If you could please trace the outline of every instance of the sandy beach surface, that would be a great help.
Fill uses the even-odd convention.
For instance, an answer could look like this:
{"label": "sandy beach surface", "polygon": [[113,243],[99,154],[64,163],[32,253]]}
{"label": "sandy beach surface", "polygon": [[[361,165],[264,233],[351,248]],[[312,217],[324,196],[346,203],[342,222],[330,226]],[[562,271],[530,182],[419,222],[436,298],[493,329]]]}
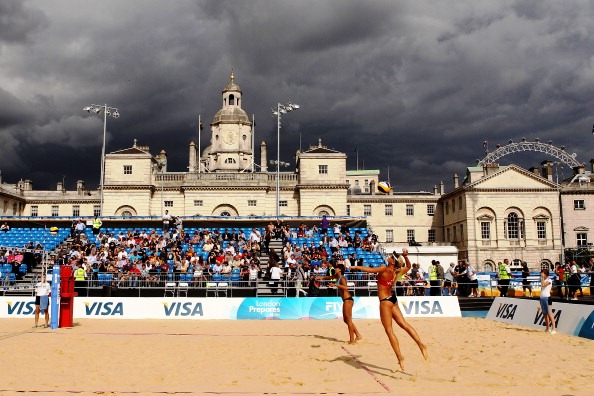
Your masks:
{"label": "sandy beach surface", "polygon": [[358,320],[354,322],[365,339],[354,345],[346,345],[347,329],[341,320],[264,321],[120,320],[78,320],[71,329],[31,329],[33,319],[0,319],[0,394],[75,395],[236,394],[355,394],[363,395],[404,393],[409,394],[540,395],[590,395],[594,389],[594,341],[560,334],[552,335],[536,330],[475,318],[408,319],[429,347],[430,359],[425,362],[415,343],[399,328],[395,329],[405,357],[405,371],[400,370],[379,320]]}

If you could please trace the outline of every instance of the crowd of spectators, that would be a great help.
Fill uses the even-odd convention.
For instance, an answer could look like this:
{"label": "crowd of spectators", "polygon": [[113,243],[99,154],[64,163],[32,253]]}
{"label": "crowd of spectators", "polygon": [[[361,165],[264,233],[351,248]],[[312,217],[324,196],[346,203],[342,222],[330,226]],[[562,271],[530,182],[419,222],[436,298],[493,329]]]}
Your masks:
{"label": "crowd of spectators", "polygon": [[[17,248],[5,249],[0,250],[0,266],[4,267],[6,264],[11,266],[11,271],[15,276],[15,280],[20,280],[26,273],[31,272],[33,267],[41,263],[43,254],[42,255],[43,246],[40,244],[36,244],[30,242],[21,249]],[[23,267],[24,264],[27,267]]]}
{"label": "crowd of spectators", "polygon": [[[178,280],[183,273],[187,280],[190,273],[193,281],[202,284],[216,275],[237,274],[240,280],[252,285],[259,278],[267,280],[279,273],[281,279],[294,281],[299,277],[305,283],[310,276],[325,275],[336,265],[343,264],[348,269],[353,265],[362,265],[362,259],[357,260],[354,254],[343,255],[340,249],[352,247],[371,252],[379,251],[377,236],[372,234],[364,235],[358,230],[351,235],[348,229],[337,224],[333,226],[332,233],[321,234],[322,228],[301,224],[297,227],[292,227],[279,221],[270,223],[262,229],[254,228],[247,234],[240,229],[227,229],[221,232],[217,229],[206,228],[188,233],[176,217],[170,216],[162,229],[131,229],[115,234],[102,230],[92,235],[86,232],[84,221],[73,221],[71,228],[72,242],[63,245],[51,258],[63,265],[71,265],[80,282],[84,273],[84,280],[96,280],[101,273],[111,274],[114,285],[132,285],[143,284],[149,286],[161,285],[167,280]],[[282,240],[282,250],[277,252],[270,244],[273,239]],[[316,234],[321,236],[316,243],[313,238]],[[264,269],[261,261],[268,262]],[[275,267],[279,268],[278,272],[270,270]],[[306,242],[296,243],[298,239]]]}

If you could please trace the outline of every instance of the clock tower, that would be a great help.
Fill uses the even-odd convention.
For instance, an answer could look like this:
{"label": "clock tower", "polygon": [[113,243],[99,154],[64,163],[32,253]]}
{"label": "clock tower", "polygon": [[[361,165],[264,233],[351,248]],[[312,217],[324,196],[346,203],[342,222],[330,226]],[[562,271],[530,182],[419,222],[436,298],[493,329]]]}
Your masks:
{"label": "clock tower", "polygon": [[215,115],[211,127],[212,132],[210,152],[208,152],[207,169],[212,172],[228,172],[251,171],[253,158],[252,135],[252,123],[246,113],[242,108],[242,92],[240,88],[235,82],[233,73],[231,73],[230,80],[222,92],[222,107]]}

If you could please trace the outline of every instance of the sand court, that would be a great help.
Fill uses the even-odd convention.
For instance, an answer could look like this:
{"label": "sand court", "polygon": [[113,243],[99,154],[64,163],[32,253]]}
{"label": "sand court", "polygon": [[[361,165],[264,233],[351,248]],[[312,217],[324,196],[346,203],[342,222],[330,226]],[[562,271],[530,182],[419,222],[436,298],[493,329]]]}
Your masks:
{"label": "sand court", "polygon": [[560,334],[552,335],[536,330],[474,318],[424,318],[409,320],[429,348],[430,360],[425,363],[416,345],[401,329],[395,328],[405,357],[406,370],[401,372],[379,320],[360,320],[354,321],[365,339],[354,345],[347,345],[347,329],[341,320],[262,321],[200,320],[78,320],[72,329],[31,329],[32,319],[0,319],[0,359],[4,364],[0,376],[0,394],[79,394],[83,395],[174,394],[388,394],[403,392],[453,394],[475,393],[499,395],[527,392],[548,395],[589,393],[594,387],[594,374],[586,368],[594,363],[594,341]]}

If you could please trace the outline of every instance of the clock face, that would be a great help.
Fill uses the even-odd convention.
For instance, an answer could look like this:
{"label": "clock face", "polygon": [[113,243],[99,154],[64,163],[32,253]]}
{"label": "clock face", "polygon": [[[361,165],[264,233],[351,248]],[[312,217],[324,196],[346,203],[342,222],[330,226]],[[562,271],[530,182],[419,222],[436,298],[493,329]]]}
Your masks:
{"label": "clock face", "polygon": [[235,142],[236,138],[235,133],[231,132],[233,131],[228,131],[223,134],[223,141],[227,144],[232,144]]}

